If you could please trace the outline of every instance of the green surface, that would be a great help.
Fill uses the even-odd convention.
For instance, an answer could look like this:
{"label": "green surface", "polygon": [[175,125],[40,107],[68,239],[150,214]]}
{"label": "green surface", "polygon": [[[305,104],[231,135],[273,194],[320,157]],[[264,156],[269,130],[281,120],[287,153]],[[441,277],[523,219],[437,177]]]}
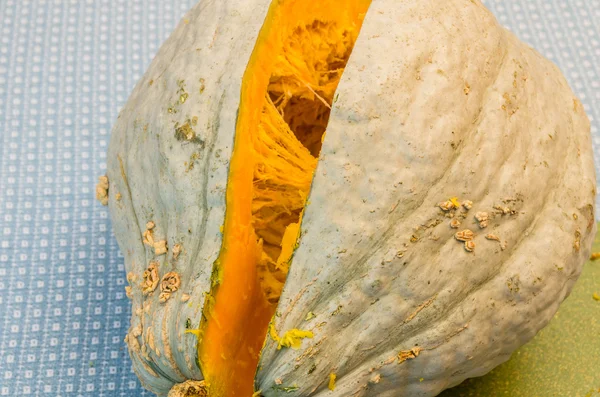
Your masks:
{"label": "green surface", "polygon": [[[514,353],[511,359],[483,377],[470,379],[458,386],[442,393],[439,397],[496,396],[527,397],[600,397],[600,302],[593,298],[594,293],[600,294],[600,260],[586,263],[581,276],[569,297],[565,300],[552,320],[534,339]],[[595,239],[593,252],[600,252],[600,232]]]}

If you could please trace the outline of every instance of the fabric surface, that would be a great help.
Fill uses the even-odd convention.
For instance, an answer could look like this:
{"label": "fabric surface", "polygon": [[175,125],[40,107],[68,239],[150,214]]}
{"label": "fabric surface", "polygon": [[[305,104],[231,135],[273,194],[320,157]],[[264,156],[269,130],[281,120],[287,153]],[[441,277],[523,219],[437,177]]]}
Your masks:
{"label": "fabric surface", "polygon": [[[141,76],[159,47],[194,0],[0,0],[0,396],[143,396],[151,394],[142,389],[133,372],[123,340],[129,324],[129,303],[124,291],[125,279],[123,260],[111,231],[107,210],[94,200],[96,178],[104,173],[111,126],[134,85]],[[594,149],[600,151],[600,0],[486,0],[487,4],[502,23],[561,67],[591,119]]]}

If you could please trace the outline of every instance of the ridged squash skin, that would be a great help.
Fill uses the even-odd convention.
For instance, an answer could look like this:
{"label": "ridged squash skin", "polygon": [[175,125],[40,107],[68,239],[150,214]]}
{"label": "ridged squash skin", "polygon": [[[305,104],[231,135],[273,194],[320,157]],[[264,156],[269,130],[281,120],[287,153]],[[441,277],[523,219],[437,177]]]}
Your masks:
{"label": "ridged squash skin", "polygon": [[[109,206],[114,232],[124,257],[126,273],[132,274],[132,318],[127,340],[134,369],[144,387],[159,395],[166,395],[174,383],[190,379],[203,379],[197,361],[197,340],[193,334],[185,334],[187,318],[195,329],[200,320],[206,293],[210,292],[212,265],[218,257],[222,239],[229,160],[232,153],[242,77],[269,5],[269,1],[234,1],[211,0],[199,2],[184,18],[162,47],[121,111],[113,129],[107,157],[107,173],[110,183]],[[177,293],[162,305],[157,292],[144,296],[139,286],[143,273],[152,259],[159,262],[159,276],[174,270],[180,274],[181,285]],[[154,241],[165,240],[170,249],[166,255],[155,256],[152,248],[144,244],[142,238],[148,221],[155,222]],[[175,125],[185,125],[188,121],[196,136],[192,139],[177,139]],[[173,246],[181,244],[181,253],[174,259]],[[189,294],[189,301],[182,302],[182,294]],[[154,341],[154,350],[150,346],[149,339]],[[182,104],[183,94],[189,95]],[[191,120],[198,118],[195,126]]]}
{"label": "ridged squash skin", "polygon": [[[596,190],[589,123],[582,107],[557,67],[503,29],[479,0],[373,0],[339,85],[301,227],[301,235],[272,325],[280,336],[290,329],[311,330],[315,338],[303,340],[300,350],[281,348],[267,335],[254,384],[264,397],[281,395],[293,389],[293,396],[432,396],[470,377],[483,375],[502,362],[546,325],[574,284],[589,253],[595,231],[594,204]],[[108,155],[109,205],[114,231],[125,258],[132,299],[131,327],[126,339],[135,371],[145,388],[165,397],[174,384],[203,377],[197,363],[197,337],[184,331],[199,322],[221,245],[229,162],[232,154],[242,77],[271,2],[267,0],[202,0],[187,15],[161,49],[120,113],[112,134]],[[144,295],[139,285],[152,260],[157,261],[159,276],[176,271],[181,286],[162,304],[158,292]],[[148,220],[154,222],[153,240],[166,240],[168,253],[160,255],[142,241]],[[471,209],[442,210],[438,204],[453,197],[474,202]],[[454,234],[466,228],[474,232],[475,251],[468,252]],[[474,215],[486,211],[490,218],[488,226],[481,229]],[[463,223],[458,230],[450,227],[450,212]],[[337,375],[334,390],[327,388],[330,374]]]}

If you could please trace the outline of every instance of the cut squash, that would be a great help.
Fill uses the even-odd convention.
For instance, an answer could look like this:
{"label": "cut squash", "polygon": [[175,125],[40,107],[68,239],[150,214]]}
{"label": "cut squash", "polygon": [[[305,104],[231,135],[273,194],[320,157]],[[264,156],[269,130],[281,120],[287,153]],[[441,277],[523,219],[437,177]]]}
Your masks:
{"label": "cut squash", "polygon": [[469,377],[480,376],[500,364],[548,323],[571,288],[589,254],[595,230],[596,179],[587,117],[581,104],[555,66],[503,29],[479,0],[342,0],[206,0],[195,5],[161,49],[116,120],[107,157],[107,173],[97,186],[97,198],[108,207],[127,271],[126,296],[131,299],[131,324],[125,339],[133,368],[143,387],[162,397],[259,397],[302,396],[431,397]]}
{"label": "cut squash", "polygon": [[206,302],[198,345],[200,365],[211,397],[224,396],[250,396],[253,391],[253,380],[260,352],[288,271],[289,265],[300,231],[300,223],[336,90],[370,1],[360,0],[347,2],[341,10],[337,1],[286,0],[273,2],[244,75],[233,155],[231,161],[227,191],[227,207],[222,248],[212,291]]}

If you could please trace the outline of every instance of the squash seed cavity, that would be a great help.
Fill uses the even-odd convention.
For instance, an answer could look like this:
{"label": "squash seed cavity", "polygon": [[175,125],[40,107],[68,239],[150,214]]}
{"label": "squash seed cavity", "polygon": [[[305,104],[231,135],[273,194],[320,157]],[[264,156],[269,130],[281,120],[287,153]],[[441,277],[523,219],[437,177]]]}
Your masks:
{"label": "squash seed cavity", "polygon": [[[282,291],[300,235],[300,226],[337,87],[371,0],[349,0],[341,10],[337,1],[283,0],[272,2],[243,78],[233,154],[230,162],[225,221],[223,228],[223,245],[214,269],[222,276],[207,295],[201,329],[203,337],[198,343],[198,355],[202,372],[210,387],[209,396],[252,395],[254,374],[267,329]],[[313,331],[293,329],[276,338],[277,348],[301,348],[302,340],[313,338]],[[191,126],[176,126],[176,138],[185,141],[194,140],[195,134]]]}

